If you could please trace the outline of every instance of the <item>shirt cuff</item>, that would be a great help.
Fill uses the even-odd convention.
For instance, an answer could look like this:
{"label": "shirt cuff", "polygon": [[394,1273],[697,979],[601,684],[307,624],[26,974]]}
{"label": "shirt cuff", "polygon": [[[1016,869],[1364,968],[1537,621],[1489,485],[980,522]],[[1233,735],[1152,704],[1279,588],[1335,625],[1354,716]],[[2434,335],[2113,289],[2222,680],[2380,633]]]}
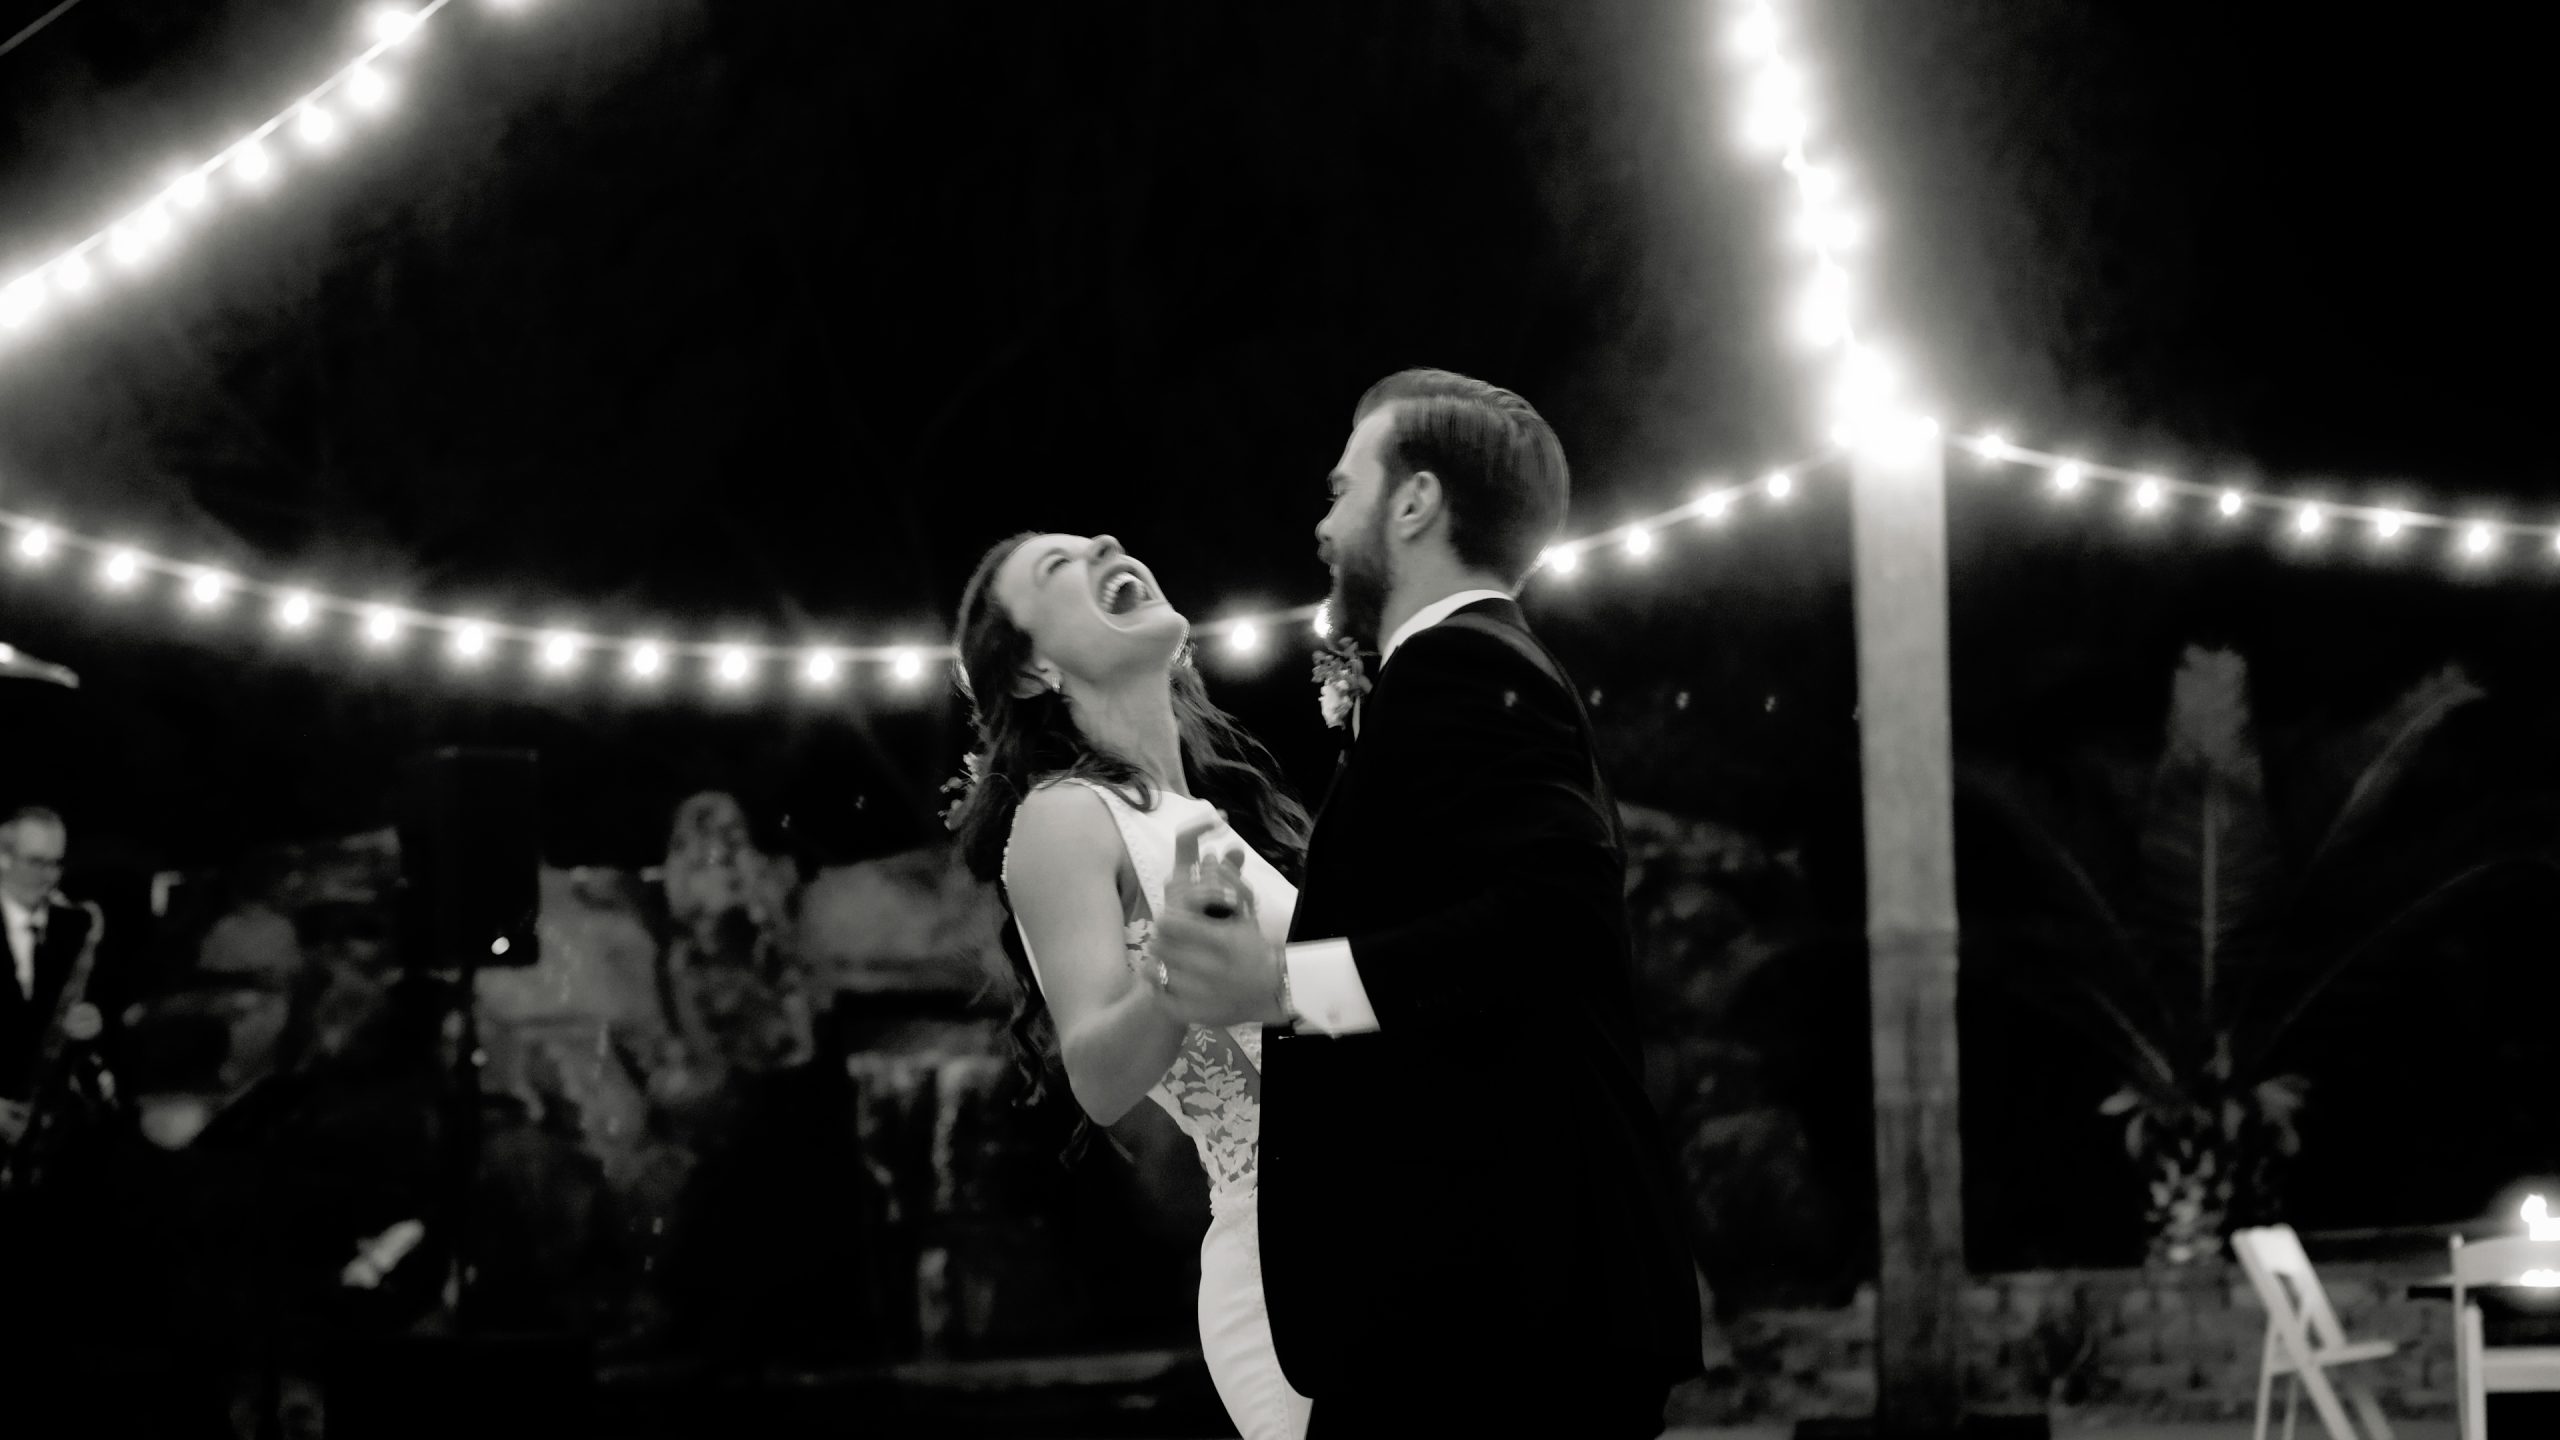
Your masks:
{"label": "shirt cuff", "polygon": [[1364,1034],[1379,1031],[1380,1025],[1360,977],[1348,939],[1329,939],[1287,945],[1284,954],[1291,1002],[1299,1030],[1328,1035]]}

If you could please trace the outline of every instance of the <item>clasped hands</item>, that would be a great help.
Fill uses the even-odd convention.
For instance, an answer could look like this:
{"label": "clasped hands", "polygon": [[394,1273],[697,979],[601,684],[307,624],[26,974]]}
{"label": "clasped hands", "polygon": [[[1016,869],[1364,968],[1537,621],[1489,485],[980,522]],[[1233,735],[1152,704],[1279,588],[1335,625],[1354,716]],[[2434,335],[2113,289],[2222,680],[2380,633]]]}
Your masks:
{"label": "clasped hands", "polygon": [[1200,853],[1201,838],[1221,822],[1204,819],[1177,832],[1173,873],[1167,882],[1164,911],[1156,920],[1150,944],[1159,999],[1169,1011],[1189,1024],[1217,1027],[1248,1023],[1285,1024],[1289,1018],[1281,999],[1285,960],[1280,947],[1263,938],[1251,890],[1243,881],[1241,848],[1204,858]]}

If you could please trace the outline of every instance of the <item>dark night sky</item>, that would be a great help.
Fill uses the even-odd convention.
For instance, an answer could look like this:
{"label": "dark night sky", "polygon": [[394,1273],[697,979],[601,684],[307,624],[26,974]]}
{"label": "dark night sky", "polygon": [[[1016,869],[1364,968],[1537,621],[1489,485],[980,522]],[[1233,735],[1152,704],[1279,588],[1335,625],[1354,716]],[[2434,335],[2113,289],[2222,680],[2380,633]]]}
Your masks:
{"label": "dark night sky", "polygon": [[[1007,7],[542,3],[507,21],[466,4],[398,67],[404,102],[372,133],[213,224],[161,269],[0,365],[0,470],[8,503],[163,550],[436,608],[751,637],[934,638],[979,546],[1018,526],[1113,531],[1196,613],[1312,599],[1317,485],[1364,383],[1409,362],[1473,369],[1524,390],[1556,419],[1578,466],[1577,524],[1603,524],[1813,448],[1801,366],[1779,333],[1796,272],[1777,238],[1776,185],[1731,143],[1737,95],[1699,4]],[[2535,166],[2523,37],[2456,14],[2370,25],[2325,7],[1976,4],[1815,6],[1814,88],[1877,215],[1884,327],[1949,414],[2132,463],[2453,500],[2486,496],[2540,519],[2560,502],[2535,420],[2552,291],[2520,219]],[[90,677],[80,697],[15,695],[17,718],[73,752],[6,785],[85,814],[90,858],[203,859],[241,840],[368,823],[389,756],[429,738],[520,740],[546,749],[561,859],[644,856],[670,798],[705,783],[740,786],[819,855],[911,840],[958,740],[935,705],[883,698],[846,709],[586,696],[551,704],[325,648],[300,661],[247,634],[187,638],[162,609],[108,614],[63,579],[0,581],[12,640]],[[1968,745],[2033,749],[2155,734],[2170,661],[2188,638],[2239,640],[2275,675],[2269,710],[2354,713],[2455,654],[2548,695],[2548,583],[2453,584],[2435,567],[2281,566],[2259,551],[2051,516],[1957,469],[1959,729]],[[1846,795],[1846,548],[1836,496],[1722,542],[1682,543],[1648,580],[1595,579],[1537,605],[1571,662],[1611,691],[1699,690],[1690,747],[1719,758],[1664,797],[1778,824]],[[16,261],[95,223],[133,178],[254,120],[357,43],[349,6],[92,0],[0,65],[0,255]],[[1324,755],[1295,659],[1227,678],[1228,697],[1310,775]]]}
{"label": "dark night sky", "polygon": [[[1635,0],[974,6],[539,0],[511,21],[465,3],[399,66],[404,103],[371,133],[218,220],[161,268],[0,365],[0,503],[263,576],[613,633],[650,620],[697,638],[937,639],[977,551],[1017,527],[1116,532],[1195,616],[1314,599],[1319,485],[1365,384],[1409,363],[1469,369],[1524,391],[1556,421],[1577,467],[1576,525],[1605,525],[1817,448],[1782,318],[1798,272],[1779,239],[1775,177],[1733,145],[1738,90],[1695,5]],[[1882,324],[1950,418],[2177,474],[2560,520],[2546,436],[2552,272],[2526,213],[2548,160],[2541,47],[2507,8],[1869,0],[1809,7],[1816,102],[1836,111],[1854,187],[1877,213]],[[741,792],[775,844],[836,861],[917,842],[961,738],[941,692],[810,703],[629,699],[607,684],[548,699],[494,676],[456,682],[425,658],[367,665],[343,643],[288,656],[249,626],[189,635],[167,604],[117,604],[0,564],[0,637],[81,670],[86,688],[0,693],[0,802],[46,799],[70,811],[90,881],[218,860],[248,843],[380,824],[390,763],[435,740],[539,745],[553,861],[646,863],[677,797],[713,784]],[[2287,560],[2188,523],[2141,534],[1956,463],[1950,473],[1957,739],[1965,756],[2038,772],[2149,761],[2182,646],[2232,643],[2253,660],[2261,727],[2288,758],[2457,659],[2497,698],[2438,781],[2560,794],[2557,574],[2460,580],[2440,561]],[[1672,544],[1644,579],[1607,571],[1533,598],[1532,614],[1589,685],[1624,794],[1739,824],[1803,855],[1818,912],[1855,932],[1861,879],[1845,514],[1835,485],[1817,483],[1789,513]],[[91,0],[0,65],[0,275],[95,224],[157,167],[253,123],[357,44],[346,4]],[[1211,664],[1221,694],[1310,783],[1329,763],[1300,658]],[[2120,1164],[2090,1112],[2108,1077],[2036,1078],[2069,1055],[2015,1046],[2026,1133],[2064,1136],[2034,1167]],[[2349,1222],[2462,1213],[2468,1181],[2366,1202],[2351,1177],[2318,1192]],[[1816,1148],[1854,1172],[1867,1104],[1854,1062],[1835,1063]],[[2548,921],[2517,905],[2464,944],[2513,957],[2548,953]],[[2323,1110],[2346,1132],[2428,1102],[2378,1091]],[[2388,989],[2356,1002],[2388,1022],[2424,1023]],[[0,0],[0,27],[43,6]]]}

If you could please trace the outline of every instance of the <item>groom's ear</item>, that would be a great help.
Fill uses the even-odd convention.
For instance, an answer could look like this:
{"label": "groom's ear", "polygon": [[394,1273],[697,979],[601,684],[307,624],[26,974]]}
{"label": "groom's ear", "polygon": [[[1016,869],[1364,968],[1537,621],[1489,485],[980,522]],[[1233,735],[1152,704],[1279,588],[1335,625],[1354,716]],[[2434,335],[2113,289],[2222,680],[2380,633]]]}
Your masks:
{"label": "groom's ear", "polygon": [[1390,522],[1403,539],[1412,540],[1426,532],[1445,511],[1445,492],[1435,472],[1425,469],[1414,471],[1391,497]]}

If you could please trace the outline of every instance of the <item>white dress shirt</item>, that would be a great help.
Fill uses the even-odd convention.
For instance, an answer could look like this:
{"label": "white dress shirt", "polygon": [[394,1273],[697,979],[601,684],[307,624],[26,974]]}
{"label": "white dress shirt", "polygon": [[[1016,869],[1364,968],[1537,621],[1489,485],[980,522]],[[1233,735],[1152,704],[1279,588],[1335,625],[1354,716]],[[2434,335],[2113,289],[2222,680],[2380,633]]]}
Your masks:
{"label": "white dress shirt", "polygon": [[[1325,939],[1287,945],[1283,953],[1291,1004],[1299,1029],[1319,1034],[1342,1035],[1372,1033],[1381,1028],[1360,976],[1348,939]],[[1383,643],[1379,663],[1381,674],[1397,649],[1414,635],[1445,620],[1463,607],[1490,599],[1512,599],[1508,591],[1475,589],[1457,592],[1418,610]]]}
{"label": "white dress shirt", "polygon": [[14,965],[15,979],[22,995],[33,998],[37,946],[40,942],[39,921],[36,911],[4,895],[0,895],[0,915],[5,915],[7,938]]}

